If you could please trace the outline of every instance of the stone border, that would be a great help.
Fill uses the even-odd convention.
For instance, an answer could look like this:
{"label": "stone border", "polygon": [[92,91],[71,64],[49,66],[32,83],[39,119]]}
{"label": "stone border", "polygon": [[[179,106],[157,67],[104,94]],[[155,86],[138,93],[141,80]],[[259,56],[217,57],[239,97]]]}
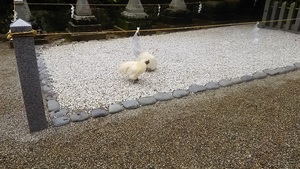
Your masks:
{"label": "stone border", "polygon": [[268,76],[272,76],[287,73],[295,70],[300,69],[300,62],[295,63],[292,65],[277,68],[273,69],[265,69],[265,70],[256,72],[251,75],[247,75],[230,79],[222,79],[218,82],[208,82],[206,85],[192,84],[186,89],[179,89],[175,90],[171,93],[159,92],[152,96],[144,97],[137,99],[131,100],[127,100],[110,104],[107,109],[105,108],[99,108],[91,110],[87,112],[78,111],[77,113],[73,113],[69,115],[67,110],[61,108],[57,100],[58,95],[53,90],[53,86],[50,84],[54,81],[49,74],[43,61],[39,56],[38,65],[40,74],[40,78],[45,99],[47,100],[47,105],[50,118],[54,127],[57,127],[65,125],[71,122],[77,122],[86,120],[91,117],[93,118],[104,117],[110,114],[115,114],[121,112],[126,109],[128,110],[132,109],[136,109],[142,106],[146,106],[155,104],[156,102],[172,100],[172,99],[176,98],[178,99],[187,96],[191,93],[200,93],[209,90],[215,90],[224,87],[226,87],[245,82],[249,82],[258,79],[262,79]]}

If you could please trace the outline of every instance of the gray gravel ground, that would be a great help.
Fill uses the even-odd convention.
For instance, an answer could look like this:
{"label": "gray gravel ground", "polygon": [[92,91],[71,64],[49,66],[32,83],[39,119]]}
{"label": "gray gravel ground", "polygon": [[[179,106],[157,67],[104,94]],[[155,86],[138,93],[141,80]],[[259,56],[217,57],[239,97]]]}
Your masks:
{"label": "gray gravel ground", "polygon": [[[8,112],[15,111],[15,112],[23,110],[23,107],[19,104],[18,103],[22,101],[22,98],[20,84],[18,75],[16,62],[13,50],[10,50],[7,43],[1,43],[0,46],[0,70],[1,74],[0,79],[0,94],[1,98],[0,111],[0,115],[1,115]],[[16,105],[14,107],[10,106],[12,105]]]}
{"label": "gray gravel ground", "polygon": [[0,168],[300,168],[300,103],[300,70],[285,74],[254,81],[212,91],[208,91],[186,97],[165,102],[161,102],[134,110],[126,110],[120,113],[106,116],[105,118],[91,119],[57,128],[53,128],[33,134],[28,134],[25,115],[20,97],[20,91],[15,69],[15,59],[10,50],[3,50],[1,43],[1,54],[0,71],[1,90],[0,105]]}

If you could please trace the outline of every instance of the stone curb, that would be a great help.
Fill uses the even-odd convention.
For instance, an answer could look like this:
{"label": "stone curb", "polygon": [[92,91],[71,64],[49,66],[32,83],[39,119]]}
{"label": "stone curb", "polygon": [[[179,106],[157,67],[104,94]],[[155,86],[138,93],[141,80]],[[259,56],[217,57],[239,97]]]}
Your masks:
{"label": "stone curb", "polygon": [[175,98],[181,98],[189,95],[189,91],[188,90],[184,90],[180,89],[178,90],[174,90],[172,94]]}
{"label": "stone curb", "polygon": [[174,98],[171,94],[161,92],[157,92],[159,93],[154,94],[154,98],[159,101],[165,101],[170,100]]}
{"label": "stone curb", "polygon": [[201,85],[195,84],[191,84],[193,85],[190,85],[188,90],[193,93],[201,92],[206,90],[206,87]]}
{"label": "stone curb", "polygon": [[138,100],[139,104],[142,106],[152,105],[156,103],[158,101],[153,97],[149,96],[147,97],[143,97],[139,99]]}
{"label": "stone curb", "polygon": [[114,114],[120,112],[124,110],[124,107],[116,103],[109,105],[108,112],[112,114]]}
{"label": "stone curb", "polygon": [[252,75],[244,75],[246,76],[242,76],[241,79],[243,82],[249,82],[255,79]]}
{"label": "stone curb", "polygon": [[102,109],[96,109],[92,110],[90,114],[91,114],[91,117],[95,118],[99,117],[103,117],[108,115],[110,113],[106,110]]}
{"label": "stone curb", "polygon": [[205,87],[209,90],[214,90],[220,88],[220,85],[218,83],[214,82],[210,82],[206,84]]}
{"label": "stone curb", "polygon": [[138,101],[136,100],[129,100],[122,102],[123,106],[127,109],[135,109],[139,107],[140,107],[140,105]]}
{"label": "stone curb", "polygon": [[219,81],[219,85],[223,87],[227,87],[233,85],[233,82],[229,79],[223,79]]}
{"label": "stone curb", "polygon": [[241,78],[236,77],[236,78],[231,79],[231,82],[234,84],[239,84],[243,82]]}
{"label": "stone curb", "polygon": [[60,104],[55,100],[50,100],[47,102],[48,108],[48,110],[49,112],[54,111],[55,112],[60,110]]}
{"label": "stone curb", "polygon": [[283,67],[279,67],[274,69],[265,69],[261,71],[256,72],[251,75],[246,75],[230,79],[222,79],[218,82],[209,82],[204,85],[193,84],[189,86],[187,90],[182,89],[174,90],[171,94],[163,92],[159,92],[151,96],[143,97],[136,100],[127,100],[120,103],[114,103],[108,106],[108,110],[102,109],[100,108],[91,110],[90,114],[85,112],[75,113],[76,114],[67,115],[68,111],[65,109],[61,109],[60,104],[56,100],[57,94],[53,93],[52,90],[53,86],[48,83],[54,81],[45,69],[45,65],[42,65],[41,70],[40,76],[43,76],[45,78],[41,78],[42,89],[46,97],[48,110],[51,119],[54,127],[62,126],[71,122],[69,121],[76,122],[83,121],[89,119],[89,117],[97,118],[98,117],[104,117],[109,114],[113,114],[118,113],[126,109],[136,109],[142,106],[152,105],[159,101],[165,101],[170,100],[174,98],[181,98],[187,96],[191,93],[197,93],[202,92],[208,90],[215,90],[221,87],[226,87],[245,82],[249,82],[258,79],[262,79],[268,76],[274,76],[280,74],[284,74],[295,70],[300,69],[300,61],[291,65]]}
{"label": "stone curb", "polygon": [[262,71],[268,75],[273,76],[279,74],[278,70],[274,69],[266,69]]}
{"label": "stone curb", "polygon": [[77,122],[86,120],[90,117],[88,113],[84,112],[80,112],[78,113],[72,114],[71,113],[70,118],[72,122]]}
{"label": "stone curb", "polygon": [[295,66],[296,69],[300,69],[300,62],[297,62],[292,65]]}
{"label": "stone curb", "polygon": [[69,117],[58,117],[60,118],[56,118],[52,119],[52,122],[54,127],[58,127],[68,124],[70,121]]}
{"label": "stone curb", "polygon": [[67,112],[69,112],[65,109],[61,109],[61,110],[54,112],[56,111],[51,111],[50,114],[51,119],[52,118],[56,118],[60,117],[67,116]]}
{"label": "stone curb", "polygon": [[257,79],[261,79],[267,77],[267,74],[263,72],[255,72],[253,75],[254,78]]}

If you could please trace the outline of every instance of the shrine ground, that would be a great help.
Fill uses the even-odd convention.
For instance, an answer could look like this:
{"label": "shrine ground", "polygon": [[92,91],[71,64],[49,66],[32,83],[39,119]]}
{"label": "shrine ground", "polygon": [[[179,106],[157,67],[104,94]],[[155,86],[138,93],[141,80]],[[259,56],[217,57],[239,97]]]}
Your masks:
{"label": "shrine ground", "polygon": [[50,128],[44,131],[32,134],[28,134],[25,115],[17,73],[14,53],[5,42],[0,44],[0,168],[226,168],[300,168],[300,70],[277,76],[220,89],[197,94],[193,94],[181,99],[176,99],[137,109],[97,119],[92,119],[79,123],[74,123],[58,128]]}

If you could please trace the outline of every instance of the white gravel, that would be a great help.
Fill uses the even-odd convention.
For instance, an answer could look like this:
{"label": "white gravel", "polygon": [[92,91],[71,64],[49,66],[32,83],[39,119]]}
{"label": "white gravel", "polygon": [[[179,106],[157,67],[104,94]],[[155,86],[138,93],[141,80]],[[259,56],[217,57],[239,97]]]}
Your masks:
{"label": "white gravel", "polygon": [[192,84],[198,84],[203,85],[211,81],[218,81],[225,78],[230,78],[239,77],[269,68],[275,68],[292,64],[300,61],[300,35],[281,31],[262,29],[259,30],[258,43],[252,43],[254,36],[252,31],[255,25],[244,25],[209,29],[140,37],[140,42],[142,49],[151,53],[158,59],[158,69],[153,72],[147,72],[140,77],[139,83],[133,84],[127,80],[127,78],[119,74],[117,70],[119,64],[123,62],[136,59],[132,51],[132,38],[126,38],[96,41],[80,42],[46,48],[42,48],[41,52],[41,56],[45,61],[47,67],[55,82],[53,84],[55,92],[59,93],[58,100],[63,107],[71,109],[88,109],[101,107],[117,101],[154,95],[157,91],[166,92],[170,92],[175,89],[185,89]]}

